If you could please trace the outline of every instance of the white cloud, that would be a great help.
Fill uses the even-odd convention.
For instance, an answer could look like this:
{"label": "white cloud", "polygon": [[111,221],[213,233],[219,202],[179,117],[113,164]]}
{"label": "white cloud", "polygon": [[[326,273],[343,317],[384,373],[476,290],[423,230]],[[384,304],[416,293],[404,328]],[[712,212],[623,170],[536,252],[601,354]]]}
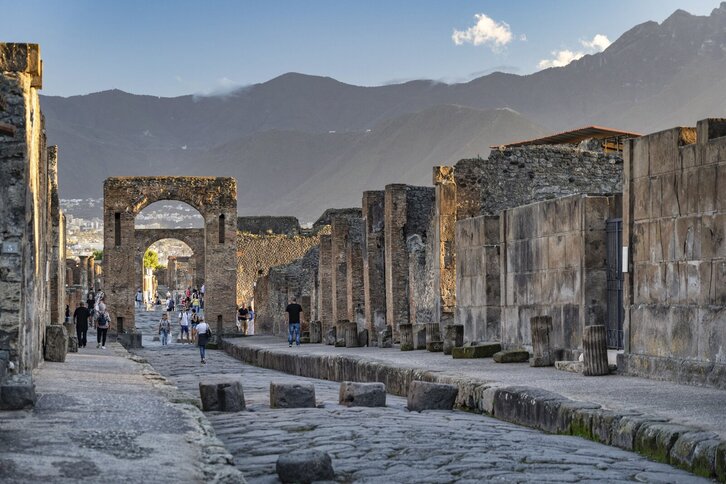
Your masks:
{"label": "white cloud", "polygon": [[476,24],[465,30],[454,30],[452,37],[453,42],[457,45],[461,45],[465,43],[470,43],[476,46],[488,44],[494,50],[504,46],[511,42],[513,37],[510,27],[506,22],[497,22],[483,13],[475,14]]}
{"label": "white cloud", "polygon": [[580,40],[580,44],[584,47],[584,50],[573,51],[568,49],[550,52],[553,57],[549,59],[544,59],[539,61],[538,66],[541,69],[556,67],[562,67],[567,65],[572,62],[581,58],[585,55],[601,52],[607,48],[611,43],[607,36],[600,34],[596,34],[592,40]]}
{"label": "white cloud", "polygon": [[596,34],[591,41],[581,40],[580,42],[584,47],[590,51],[599,52],[604,50],[611,45],[611,42],[606,35],[600,34]]}

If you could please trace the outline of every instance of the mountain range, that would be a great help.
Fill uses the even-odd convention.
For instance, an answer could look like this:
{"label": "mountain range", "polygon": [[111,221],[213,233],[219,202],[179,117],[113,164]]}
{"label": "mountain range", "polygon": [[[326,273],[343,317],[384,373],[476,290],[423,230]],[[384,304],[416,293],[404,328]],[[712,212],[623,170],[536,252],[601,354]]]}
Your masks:
{"label": "mountain range", "polygon": [[431,184],[432,165],[452,164],[464,157],[487,156],[490,146],[592,124],[645,133],[680,125],[693,125],[697,119],[726,114],[726,1],[707,16],[694,16],[680,9],[661,23],[647,22],[631,28],[601,53],[588,55],[563,67],[546,69],[530,75],[495,73],[464,83],[448,84],[426,80],[374,87],[353,86],[325,77],[291,73],[220,96],[185,96],[170,98],[136,95],[114,90],[67,98],[48,96],[41,97],[49,143],[61,146],[59,162],[62,198],[99,197],[105,177],[119,175],[191,175],[236,176],[240,214],[296,215],[303,221],[312,221],[328,207],[359,206],[362,190],[381,189],[388,183]]}

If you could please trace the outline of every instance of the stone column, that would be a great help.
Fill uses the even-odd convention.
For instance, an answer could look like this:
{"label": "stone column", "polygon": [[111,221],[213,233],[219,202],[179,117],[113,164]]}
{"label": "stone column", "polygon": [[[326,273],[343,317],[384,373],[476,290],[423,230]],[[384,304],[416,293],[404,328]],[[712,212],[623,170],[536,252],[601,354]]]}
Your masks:
{"label": "stone column", "polygon": [[438,279],[436,287],[438,310],[435,315],[441,325],[449,324],[453,321],[456,302],[456,256],[455,237],[457,213],[457,189],[454,176],[454,168],[449,166],[434,166],[433,181],[435,188],[435,198],[434,243],[435,252],[434,261],[434,277]]}
{"label": "stone column", "polygon": [[399,325],[400,337],[400,347],[401,351],[410,351],[414,350],[413,331],[413,325],[407,323]]}
{"label": "stone column", "polygon": [[358,331],[364,329],[366,323],[365,319],[364,306],[365,301],[364,297],[363,246],[363,220],[359,218],[350,219],[346,252],[346,284],[347,306],[347,317],[350,321],[358,323]]}
{"label": "stone column", "polygon": [[58,159],[58,146],[50,146],[47,151],[48,163],[49,195],[51,226],[50,279],[50,316],[52,325],[64,322],[65,283],[66,279],[65,246],[65,220],[59,204],[57,163]]}
{"label": "stone column", "polygon": [[319,282],[318,313],[322,326],[321,333],[325,334],[334,326],[335,322],[333,318],[332,307],[333,294],[332,285],[332,240],[330,235],[322,235],[320,241],[320,252],[318,274]]}
{"label": "stone column", "polygon": [[353,321],[354,322],[349,322],[344,325],[345,331],[345,347],[357,347],[361,346],[359,342],[358,335],[358,327],[357,323]]}
{"label": "stone column", "polygon": [[426,323],[426,349],[431,352],[439,352],[443,351],[443,344],[440,327],[438,323]]}
{"label": "stone column", "polygon": [[552,330],[552,318],[549,316],[535,316],[530,319],[532,346],[532,356],[530,360],[530,366],[534,367],[549,366],[553,366],[555,359],[550,343],[550,334]]}
{"label": "stone column", "polygon": [[348,302],[347,285],[347,246],[349,226],[349,221],[346,217],[340,216],[333,216],[331,226],[331,271],[332,275],[331,279],[332,285],[332,316],[334,321],[338,321],[344,319],[349,319],[347,307]]}
{"label": "stone column", "polygon": [[[364,300],[365,320],[370,333],[375,335],[386,329],[386,286],[385,263],[384,216],[384,191],[364,191],[362,199],[364,231],[363,256],[363,268]],[[371,338],[372,341],[377,343],[377,338]]]}
{"label": "stone column", "polygon": [[310,343],[322,343],[322,337],[321,322],[319,321],[310,321]]}
{"label": "stone column", "polygon": [[167,285],[171,292],[178,288],[177,275],[177,259],[173,256],[169,256],[167,260]]}
{"label": "stone column", "polygon": [[94,290],[95,286],[95,259],[93,255],[89,255],[87,262],[87,272],[88,286],[87,290]]}
{"label": "stone column", "polygon": [[407,202],[406,198],[407,186],[403,184],[393,184],[385,186],[384,226],[385,254],[386,306],[386,322],[392,327],[394,342],[397,338],[400,324],[409,324],[408,278],[409,268],[405,229],[407,213]]}
{"label": "stone column", "polygon": [[609,374],[609,369],[607,351],[607,335],[605,325],[591,325],[584,327],[583,338],[583,372],[585,376],[597,376]]}
{"label": "stone column", "polygon": [[463,347],[464,331],[464,325],[447,325],[444,327],[445,331],[443,350],[444,354],[451,355],[454,347]]}
{"label": "stone column", "polygon": [[79,283],[82,288],[84,299],[89,287],[88,268],[88,262],[89,256],[79,256],[79,270],[80,278]]}

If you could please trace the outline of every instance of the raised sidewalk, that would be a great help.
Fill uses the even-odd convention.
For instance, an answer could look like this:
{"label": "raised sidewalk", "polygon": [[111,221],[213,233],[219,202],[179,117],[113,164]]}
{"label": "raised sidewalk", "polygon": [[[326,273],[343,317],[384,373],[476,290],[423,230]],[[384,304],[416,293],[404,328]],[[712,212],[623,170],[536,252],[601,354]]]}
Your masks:
{"label": "raised sidewalk", "polygon": [[308,377],[337,381],[384,382],[389,393],[406,395],[410,381],[419,380],[456,384],[459,388],[458,405],[462,408],[486,413],[501,419],[550,432],[576,435],[637,452],[659,461],[726,482],[726,391],[618,375],[591,377],[550,368],[531,368],[525,363],[497,364],[491,359],[454,360],[450,356],[424,351],[401,352],[398,348],[340,348],[319,344],[311,344],[288,348],[285,339],[268,336],[224,339],[223,349],[232,356],[250,364]]}
{"label": "raised sidewalk", "polygon": [[233,465],[232,458],[214,432],[208,420],[196,406],[198,398],[181,392],[139,358],[131,356],[118,343],[109,343],[108,349],[82,348],[79,353],[69,353],[64,363],[45,363],[33,373],[38,399],[34,409],[13,411],[0,411],[0,481],[4,483],[68,483],[167,482],[171,483],[202,482],[245,483],[243,476]]}

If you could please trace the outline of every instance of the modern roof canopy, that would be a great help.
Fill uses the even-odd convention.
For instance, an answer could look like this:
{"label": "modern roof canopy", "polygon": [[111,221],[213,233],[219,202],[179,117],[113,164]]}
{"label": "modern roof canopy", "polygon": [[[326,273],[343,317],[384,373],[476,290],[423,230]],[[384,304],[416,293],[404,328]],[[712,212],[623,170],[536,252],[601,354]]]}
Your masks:
{"label": "modern roof canopy", "polygon": [[500,145],[493,145],[489,148],[496,149],[537,145],[577,144],[588,139],[600,139],[605,140],[616,139],[620,143],[623,139],[641,137],[639,133],[625,131],[592,125],[539,138]]}

